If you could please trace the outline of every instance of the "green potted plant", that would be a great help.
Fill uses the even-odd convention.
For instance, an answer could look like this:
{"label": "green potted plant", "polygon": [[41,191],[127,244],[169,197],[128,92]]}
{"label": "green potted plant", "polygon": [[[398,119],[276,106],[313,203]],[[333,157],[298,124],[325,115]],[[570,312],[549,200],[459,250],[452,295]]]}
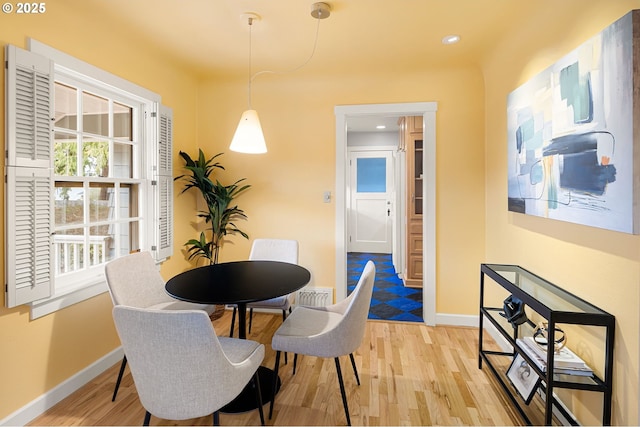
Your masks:
{"label": "green potted plant", "polygon": [[240,179],[229,185],[224,185],[217,180],[212,180],[212,175],[216,169],[224,170],[224,168],[216,159],[224,153],[219,153],[207,160],[204,154],[200,149],[198,156],[194,161],[187,153],[180,151],[180,155],[185,161],[185,169],[191,173],[178,176],[174,180],[185,180],[185,185],[181,193],[188,191],[193,188],[197,189],[205,201],[206,210],[199,210],[197,217],[204,219],[206,228],[197,239],[190,239],[183,245],[187,247],[188,260],[206,259],[211,264],[218,263],[219,253],[227,235],[236,233],[248,239],[248,235],[236,226],[235,221],[247,218],[246,213],[233,203],[237,197],[248,189],[250,185],[241,185],[245,178]]}

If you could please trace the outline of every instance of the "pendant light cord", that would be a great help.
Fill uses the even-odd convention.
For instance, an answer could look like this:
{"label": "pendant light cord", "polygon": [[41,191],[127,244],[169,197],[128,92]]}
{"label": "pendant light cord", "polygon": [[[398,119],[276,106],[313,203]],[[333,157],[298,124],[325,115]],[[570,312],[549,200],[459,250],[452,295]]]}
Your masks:
{"label": "pendant light cord", "polygon": [[291,73],[297,71],[305,66],[310,62],[313,57],[315,53],[319,36],[320,20],[321,19],[317,19],[317,24],[315,38],[312,51],[310,55],[306,61],[300,65],[292,69],[288,70],[278,71],[266,70],[260,71],[256,73],[250,77],[250,85],[253,80],[258,76],[264,74],[284,74]]}
{"label": "pendant light cord", "polygon": [[249,28],[249,57],[248,74],[249,78],[248,87],[248,109],[251,110],[251,95],[252,89],[251,87],[253,79],[251,76],[252,70],[252,30],[253,18],[249,16],[248,20]]}

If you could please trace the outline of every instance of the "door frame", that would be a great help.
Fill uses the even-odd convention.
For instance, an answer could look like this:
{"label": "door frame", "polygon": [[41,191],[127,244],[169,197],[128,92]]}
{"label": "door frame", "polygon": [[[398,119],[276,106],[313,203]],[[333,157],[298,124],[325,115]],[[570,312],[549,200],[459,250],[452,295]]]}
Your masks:
{"label": "door frame", "polygon": [[334,107],[336,119],[336,186],[335,190],[336,214],[335,244],[336,250],[336,292],[337,302],[345,299],[347,295],[346,265],[347,261],[346,193],[348,166],[347,141],[347,122],[349,117],[385,115],[410,116],[423,116],[423,136],[424,144],[423,159],[425,183],[423,187],[423,237],[423,279],[423,317],[425,324],[432,326],[436,324],[436,201],[436,120],[437,102],[421,102],[417,103],[342,105]]}

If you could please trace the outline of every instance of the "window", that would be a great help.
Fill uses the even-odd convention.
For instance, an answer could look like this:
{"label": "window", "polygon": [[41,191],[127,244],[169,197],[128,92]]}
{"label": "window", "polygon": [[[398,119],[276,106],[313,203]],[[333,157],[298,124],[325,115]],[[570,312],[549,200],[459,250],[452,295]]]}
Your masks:
{"label": "window", "polygon": [[91,92],[99,92],[96,88],[79,84],[75,85],[56,76],[54,87],[55,111],[54,132],[54,270],[56,279],[94,268],[98,268],[106,262],[140,248],[140,222],[139,209],[141,192],[139,176],[143,133],[138,129],[143,105],[102,92],[101,96]]}
{"label": "window", "polygon": [[383,193],[387,192],[386,175],[386,157],[375,158],[361,158],[357,158],[357,165],[356,169],[357,173],[356,183],[357,187],[356,191],[360,193]]}
{"label": "window", "polygon": [[7,307],[31,302],[33,318],[106,291],[104,267],[106,262],[136,250],[151,250],[159,261],[172,254],[172,233],[171,110],[159,105],[159,96],[37,42],[31,40],[31,52],[7,45],[7,127],[6,198],[7,238],[6,243]]}

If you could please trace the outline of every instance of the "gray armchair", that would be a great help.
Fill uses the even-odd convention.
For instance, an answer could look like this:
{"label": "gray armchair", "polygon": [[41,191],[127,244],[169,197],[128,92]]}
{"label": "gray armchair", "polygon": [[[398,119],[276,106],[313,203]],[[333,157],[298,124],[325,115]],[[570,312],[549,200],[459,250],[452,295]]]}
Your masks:
{"label": "gray armchair", "polygon": [[[106,264],[105,269],[105,275],[111,297],[114,305],[124,305],[132,307],[177,310],[181,309],[190,310],[204,310],[209,316],[215,311],[215,306],[190,303],[176,300],[167,294],[164,287],[165,283],[150,252],[145,251],[130,254],[116,259]],[[117,394],[127,363],[127,356],[125,351],[111,401],[115,401]]]}
{"label": "gray armchair", "polygon": [[184,420],[213,414],[213,425],[219,425],[219,410],[239,395],[247,384],[253,379],[262,426],[264,421],[257,370],[264,358],[264,345],[254,341],[229,338],[218,338],[207,314],[200,310],[162,310],[138,308],[116,305],[113,310],[114,322],[129,362],[131,371],[141,403],[146,411],[144,425],[149,425],[151,415],[164,419],[175,420]]}
{"label": "gray armchair", "polygon": [[[254,239],[249,257],[250,260],[276,261],[286,262],[294,264],[298,264],[298,258],[299,246],[297,240],[275,239]],[[247,304],[247,308],[249,308],[249,325],[248,332],[251,332],[253,313],[254,308],[273,309],[282,310],[283,321],[286,319],[287,311],[291,312],[291,294],[266,300],[254,302]],[[237,308],[234,305],[230,333],[233,337],[233,333]]]}
{"label": "gray armchair", "polygon": [[[281,351],[295,353],[293,372],[295,372],[298,354],[321,357],[334,357],[347,423],[351,425],[346,394],[339,360],[339,356],[349,355],[358,386],[360,383],[353,354],[361,344],[364,335],[375,278],[375,264],[369,260],[366,265],[355,289],[347,298],[336,304],[325,307],[310,307],[300,306],[296,307],[274,334],[272,341],[272,348],[276,351],[275,374],[277,378]],[[270,403],[269,419],[272,416],[275,398]]]}

